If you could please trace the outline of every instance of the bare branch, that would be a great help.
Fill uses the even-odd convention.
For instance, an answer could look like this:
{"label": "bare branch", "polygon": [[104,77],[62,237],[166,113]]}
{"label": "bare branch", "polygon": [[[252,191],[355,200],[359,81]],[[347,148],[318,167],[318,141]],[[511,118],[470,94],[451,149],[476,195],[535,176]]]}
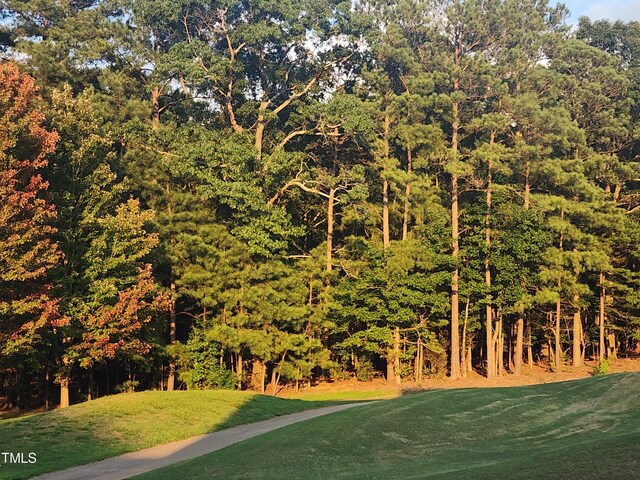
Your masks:
{"label": "bare branch", "polygon": [[290,132],[276,147],[276,149],[281,149],[292,139],[297,136],[303,135],[309,133],[310,133],[310,131],[305,129],[303,130],[298,130]]}
{"label": "bare branch", "polygon": [[[297,178],[288,182],[268,201],[267,205],[270,207],[290,188],[293,186],[296,186],[307,192],[319,195],[326,198],[330,198],[329,194],[323,192],[317,188],[313,187],[309,187]],[[319,186],[319,183],[315,184]]]}

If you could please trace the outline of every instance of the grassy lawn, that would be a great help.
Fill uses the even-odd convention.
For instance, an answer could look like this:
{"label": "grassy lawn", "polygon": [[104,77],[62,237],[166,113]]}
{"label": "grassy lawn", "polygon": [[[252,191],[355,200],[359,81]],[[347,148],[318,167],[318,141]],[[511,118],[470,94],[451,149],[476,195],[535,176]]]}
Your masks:
{"label": "grassy lawn", "polygon": [[199,458],[141,476],[137,480],[188,478],[193,479],[405,479],[428,478],[457,479],[631,479],[640,476],[640,373],[611,375],[561,383],[509,388],[447,390],[418,393],[314,419],[271,432]]}
{"label": "grassy lawn", "polygon": [[0,469],[0,479],[17,479],[90,462],[160,444],[182,439],[232,426],[266,419],[276,416],[327,405],[329,402],[289,400],[245,392],[227,391],[180,391],[176,392],[144,392],[111,396],[59,410],[18,418],[0,420],[0,452],[24,452],[26,457],[29,452],[36,452],[38,463],[21,465],[4,464]]}
{"label": "grassy lawn", "polygon": [[341,391],[316,393],[301,393],[292,397],[308,401],[329,401],[354,402],[372,400],[388,399],[393,398],[398,396],[398,391],[392,388],[388,389],[364,390]]}

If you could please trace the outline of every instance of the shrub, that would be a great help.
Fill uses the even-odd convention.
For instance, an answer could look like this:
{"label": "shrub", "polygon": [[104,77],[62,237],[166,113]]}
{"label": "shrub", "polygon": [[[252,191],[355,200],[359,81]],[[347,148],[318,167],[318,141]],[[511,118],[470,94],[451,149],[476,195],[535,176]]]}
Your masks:
{"label": "shrub", "polygon": [[364,359],[361,358],[358,362],[356,370],[356,377],[358,381],[365,382],[371,381],[376,375],[376,371],[372,363],[369,359],[364,358]]}
{"label": "shrub", "polygon": [[139,385],[139,381],[135,380],[128,380],[115,387],[115,391],[121,393],[133,393],[138,386]]}
{"label": "shrub", "polygon": [[608,363],[605,359],[602,359],[594,368],[592,375],[595,376],[604,375],[608,373],[609,364]]}
{"label": "shrub", "polygon": [[195,389],[217,388],[224,389],[234,389],[237,381],[235,375],[223,365],[222,367],[217,361],[211,362],[201,362],[195,361],[193,367],[189,372],[187,379],[188,389]]}
{"label": "shrub", "polygon": [[204,332],[196,329],[187,343],[180,353],[179,359],[180,367],[180,379],[186,383],[188,389],[206,389],[210,388],[229,389],[235,389],[237,384],[237,379],[233,372],[228,369],[225,364],[220,364],[220,343],[210,341],[205,338]]}

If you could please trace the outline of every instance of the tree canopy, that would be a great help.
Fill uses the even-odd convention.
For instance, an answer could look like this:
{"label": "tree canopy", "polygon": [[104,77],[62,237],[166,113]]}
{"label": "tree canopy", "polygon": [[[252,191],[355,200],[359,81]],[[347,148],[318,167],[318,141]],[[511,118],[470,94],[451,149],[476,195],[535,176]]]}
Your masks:
{"label": "tree canopy", "polygon": [[520,372],[537,361],[558,372],[589,357],[600,360],[638,351],[640,338],[640,24],[582,18],[575,30],[566,25],[567,8],[541,0],[296,1],[120,0],[76,2],[6,0],[0,4],[0,391],[17,406],[76,402],[116,391],[153,388],[251,388],[276,394],[282,386],[352,376],[364,380],[379,374],[396,383],[444,374],[456,378],[475,370],[490,377]]}

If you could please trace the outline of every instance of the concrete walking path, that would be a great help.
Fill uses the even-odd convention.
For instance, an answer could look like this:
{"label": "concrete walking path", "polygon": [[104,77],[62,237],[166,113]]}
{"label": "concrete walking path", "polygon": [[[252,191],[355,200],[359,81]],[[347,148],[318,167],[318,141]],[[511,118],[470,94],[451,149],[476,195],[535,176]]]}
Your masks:
{"label": "concrete walking path", "polygon": [[271,419],[249,424],[242,425],[165,444],[125,454],[100,461],[34,477],[33,480],[121,480],[166,466],[201,456],[221,449],[225,447],[279,428],[313,418],[329,414],[354,407],[367,404],[373,402],[360,402],[319,408],[276,417]]}

